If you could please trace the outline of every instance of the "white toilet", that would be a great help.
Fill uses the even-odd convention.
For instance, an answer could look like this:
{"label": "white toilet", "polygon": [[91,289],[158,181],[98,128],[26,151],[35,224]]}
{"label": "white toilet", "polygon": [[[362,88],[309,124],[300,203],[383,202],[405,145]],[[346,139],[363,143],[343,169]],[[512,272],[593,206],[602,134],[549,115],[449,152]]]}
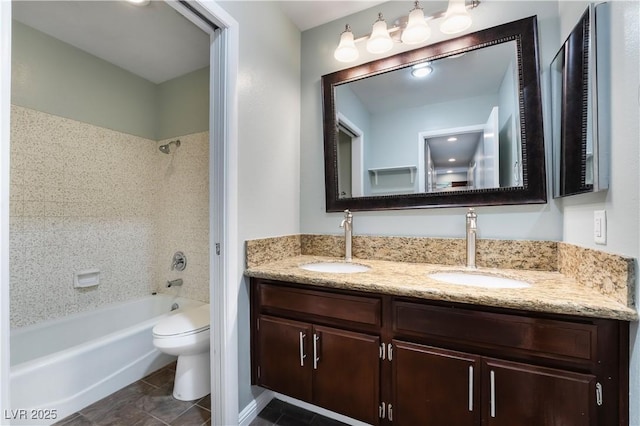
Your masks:
{"label": "white toilet", "polygon": [[209,303],[171,315],[157,323],[153,329],[153,343],[156,348],[163,352],[171,355],[178,356],[173,394],[175,399],[187,401],[198,399],[210,393],[210,316]]}

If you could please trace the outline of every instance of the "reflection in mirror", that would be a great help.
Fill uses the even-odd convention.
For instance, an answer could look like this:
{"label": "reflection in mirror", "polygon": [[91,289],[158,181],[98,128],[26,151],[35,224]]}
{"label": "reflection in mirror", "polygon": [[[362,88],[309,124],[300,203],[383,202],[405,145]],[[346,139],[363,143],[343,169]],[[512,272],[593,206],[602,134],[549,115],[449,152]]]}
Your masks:
{"label": "reflection in mirror", "polygon": [[546,203],[546,181],[539,77],[536,18],[530,17],[322,76],[324,111],[325,183],[327,211],[395,209],[402,208]]}
{"label": "reflection in mirror", "polygon": [[[521,186],[521,155],[519,129],[517,58],[516,42],[512,41],[417,65],[336,86],[336,109],[338,116],[338,183],[341,197],[431,192]],[[353,173],[360,163],[364,164],[365,177],[363,188],[361,180],[354,184]],[[365,149],[353,151],[349,146],[357,137],[366,140]],[[427,63],[428,74],[415,77],[414,69],[424,70]]]}
{"label": "reflection in mirror", "polygon": [[[561,197],[603,190],[608,188],[608,155],[606,131],[604,125],[608,120],[601,119],[609,112],[602,101],[608,96],[598,96],[599,92],[606,95],[610,78],[605,75],[608,71],[608,21],[607,17],[609,5],[604,3],[596,6],[591,5],[582,16],[553,60],[550,69],[551,73],[554,197]],[[597,48],[600,43],[605,49]]]}

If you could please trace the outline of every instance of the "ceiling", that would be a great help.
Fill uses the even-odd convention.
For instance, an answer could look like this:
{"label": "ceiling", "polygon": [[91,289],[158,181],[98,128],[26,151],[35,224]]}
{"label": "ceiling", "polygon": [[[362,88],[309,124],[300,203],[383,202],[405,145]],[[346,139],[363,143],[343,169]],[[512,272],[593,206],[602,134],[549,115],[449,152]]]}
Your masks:
{"label": "ceiling", "polygon": [[[163,1],[151,1],[147,6],[141,7],[122,1],[12,1],[12,11],[14,19],[69,44],[155,83],[160,83],[207,66],[209,62],[209,36]],[[301,31],[323,24],[384,2],[380,1],[284,1],[277,2],[283,11]]]}
{"label": "ceiling", "polygon": [[[340,102],[340,92],[348,87],[372,116],[387,114],[405,114],[413,117],[411,110],[423,108],[428,105],[449,112],[451,102],[469,99],[469,105],[473,105],[472,98],[493,97],[497,99],[505,74],[516,57],[516,49],[515,40],[430,62],[433,72],[425,78],[417,79],[411,76],[411,68],[405,68],[354,81],[338,88],[338,102]],[[479,141],[479,133],[465,132],[453,133],[430,138],[427,141],[431,149],[431,156],[436,168],[450,168],[461,164],[467,166],[473,158]],[[447,142],[447,138],[455,135],[459,139],[454,143]],[[456,158],[456,163],[448,162],[450,158]]]}
{"label": "ceiling", "polygon": [[372,7],[388,1],[389,0],[375,1],[338,1],[334,0],[314,1],[306,1],[277,1],[284,12],[301,31],[307,30],[332,21]]}

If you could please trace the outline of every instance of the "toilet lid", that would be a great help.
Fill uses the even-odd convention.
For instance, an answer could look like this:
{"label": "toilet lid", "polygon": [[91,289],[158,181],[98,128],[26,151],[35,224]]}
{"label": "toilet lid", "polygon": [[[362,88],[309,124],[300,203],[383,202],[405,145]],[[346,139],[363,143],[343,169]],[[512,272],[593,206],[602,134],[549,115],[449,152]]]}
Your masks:
{"label": "toilet lid", "polygon": [[210,316],[209,304],[205,304],[196,308],[192,308],[180,313],[172,315],[162,320],[155,325],[153,329],[153,334],[157,336],[171,336],[196,333],[210,328]]}

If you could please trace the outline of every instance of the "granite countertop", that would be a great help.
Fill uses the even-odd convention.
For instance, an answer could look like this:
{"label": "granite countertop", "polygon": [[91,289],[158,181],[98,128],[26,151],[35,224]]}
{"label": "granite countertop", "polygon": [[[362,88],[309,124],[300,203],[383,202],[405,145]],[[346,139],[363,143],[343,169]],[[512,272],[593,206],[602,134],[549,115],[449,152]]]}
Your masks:
{"label": "granite countertop", "polygon": [[633,321],[639,318],[635,310],[603,294],[596,289],[584,286],[576,280],[557,272],[479,267],[473,271],[530,282],[531,287],[514,289],[502,288],[497,289],[449,284],[430,278],[428,274],[436,272],[446,272],[469,271],[463,266],[450,266],[422,263],[409,263],[392,261],[361,259],[354,258],[353,262],[371,267],[367,272],[345,274],[313,272],[301,269],[299,265],[315,262],[333,262],[342,260],[333,257],[300,255],[247,268],[244,275],[251,277],[284,281],[338,289],[353,290],[419,298],[552,313]]}

